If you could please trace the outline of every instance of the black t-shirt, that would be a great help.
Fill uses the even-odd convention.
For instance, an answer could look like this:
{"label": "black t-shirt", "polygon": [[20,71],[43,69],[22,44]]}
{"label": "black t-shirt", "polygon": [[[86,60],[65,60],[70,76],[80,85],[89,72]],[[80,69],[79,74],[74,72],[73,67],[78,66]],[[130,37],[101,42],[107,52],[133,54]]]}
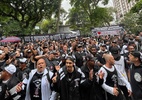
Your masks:
{"label": "black t-shirt", "polygon": [[41,74],[35,73],[32,79],[31,78],[30,87],[30,92],[31,100],[42,100],[41,89],[41,83],[42,75],[44,74]]}
{"label": "black t-shirt", "polygon": [[7,88],[6,84],[2,83],[1,79],[0,81],[0,99],[3,100],[4,100]]}

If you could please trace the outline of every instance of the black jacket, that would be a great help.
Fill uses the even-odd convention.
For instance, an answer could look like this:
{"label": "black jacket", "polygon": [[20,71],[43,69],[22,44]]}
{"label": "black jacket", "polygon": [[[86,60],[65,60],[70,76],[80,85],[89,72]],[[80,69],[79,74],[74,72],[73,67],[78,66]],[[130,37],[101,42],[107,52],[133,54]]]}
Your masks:
{"label": "black jacket", "polygon": [[80,97],[80,86],[84,84],[85,75],[83,74],[80,68],[75,67],[75,69],[70,78],[70,75],[67,71],[65,66],[63,67],[59,70],[58,77],[58,79],[57,84],[54,84],[56,88],[55,89],[58,93],[59,91],[60,96],[60,100],[81,100]]}
{"label": "black jacket", "polygon": [[87,83],[86,86],[81,87],[81,100],[105,100],[104,90],[101,88],[101,86],[103,83],[103,79],[99,79],[99,84],[97,81],[96,74],[95,76],[96,71],[94,68],[94,77],[92,81],[89,80],[89,70],[87,66],[83,66],[81,69],[84,74],[85,74],[86,82]]}
{"label": "black jacket", "polygon": [[74,53],[76,60],[76,66],[80,68],[82,67],[85,60],[86,59],[84,59],[86,54],[82,51],[81,53],[77,52],[75,52],[75,55]]}
{"label": "black jacket", "polygon": [[4,100],[7,88],[6,84],[2,83],[1,79],[0,81],[0,99],[3,100]]}

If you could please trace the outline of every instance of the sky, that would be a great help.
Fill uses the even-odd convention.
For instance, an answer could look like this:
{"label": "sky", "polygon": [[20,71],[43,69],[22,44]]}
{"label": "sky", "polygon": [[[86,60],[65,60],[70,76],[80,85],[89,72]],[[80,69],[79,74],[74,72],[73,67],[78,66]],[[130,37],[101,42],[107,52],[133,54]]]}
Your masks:
{"label": "sky", "polygon": [[[62,5],[62,6],[67,12],[71,7],[70,3],[69,5],[69,0],[63,0]],[[107,6],[105,7],[112,7],[113,5],[113,4],[112,0],[109,0],[109,2]],[[103,6],[100,2],[99,5],[103,7]]]}

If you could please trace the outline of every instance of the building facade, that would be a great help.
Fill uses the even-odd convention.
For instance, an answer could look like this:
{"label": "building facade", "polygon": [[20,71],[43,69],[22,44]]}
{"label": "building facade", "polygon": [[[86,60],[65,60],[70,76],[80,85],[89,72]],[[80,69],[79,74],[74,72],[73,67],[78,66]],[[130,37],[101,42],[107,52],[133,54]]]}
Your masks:
{"label": "building facade", "polygon": [[132,7],[136,4],[136,0],[131,0],[129,3],[128,0],[113,0],[113,4],[115,9],[116,9],[116,20],[121,20],[122,17],[128,12],[129,12]]}

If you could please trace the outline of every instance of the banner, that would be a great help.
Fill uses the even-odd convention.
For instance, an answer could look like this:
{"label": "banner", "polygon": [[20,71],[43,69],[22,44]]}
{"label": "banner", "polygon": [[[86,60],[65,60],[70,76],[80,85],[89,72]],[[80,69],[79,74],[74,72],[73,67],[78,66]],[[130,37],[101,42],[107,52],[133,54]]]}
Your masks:
{"label": "banner", "polygon": [[65,33],[49,34],[37,35],[33,35],[23,36],[25,42],[29,42],[37,40],[42,40],[40,41],[45,40],[55,40],[68,39],[78,37],[80,36],[80,31],[78,30],[76,31],[72,31]]}
{"label": "banner", "polygon": [[99,27],[92,29],[92,36],[103,35],[120,35],[124,29],[122,28],[124,27],[118,26],[110,26],[106,27]]}

